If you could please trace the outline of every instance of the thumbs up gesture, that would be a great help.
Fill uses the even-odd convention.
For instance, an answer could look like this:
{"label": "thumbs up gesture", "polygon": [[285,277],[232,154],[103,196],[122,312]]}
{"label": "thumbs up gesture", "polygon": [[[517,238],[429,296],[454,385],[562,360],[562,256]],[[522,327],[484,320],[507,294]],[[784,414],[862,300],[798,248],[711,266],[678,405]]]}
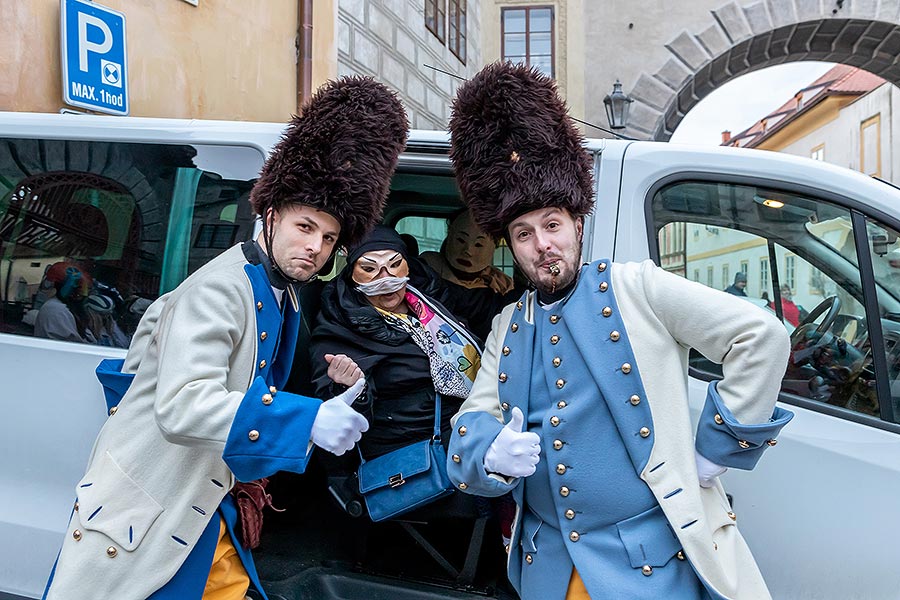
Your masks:
{"label": "thumbs up gesture", "polygon": [[509,422],[496,437],[485,454],[483,463],[486,471],[510,477],[527,477],[534,473],[540,458],[540,438],[536,433],[523,431],[524,419],[523,412],[517,407],[513,407],[511,414],[511,418]]}
{"label": "thumbs up gesture", "polygon": [[356,442],[361,439],[362,433],[368,430],[368,421],[351,407],[354,401],[364,389],[365,379],[360,372],[360,376],[352,386],[344,392],[324,402],[320,406],[311,430],[311,441],[316,445],[338,456],[353,448]]}

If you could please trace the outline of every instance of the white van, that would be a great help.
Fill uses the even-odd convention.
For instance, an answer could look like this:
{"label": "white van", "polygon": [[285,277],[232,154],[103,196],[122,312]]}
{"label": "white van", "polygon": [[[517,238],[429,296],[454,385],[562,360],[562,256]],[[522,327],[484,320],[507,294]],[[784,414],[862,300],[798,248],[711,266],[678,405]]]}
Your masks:
{"label": "white van", "polygon": [[[587,146],[595,158],[596,208],[586,225],[584,259],[654,260],[668,270],[722,290],[743,279],[741,298],[774,311],[792,334],[792,361],[784,377],[780,401],[796,415],[753,473],[730,471],[724,477],[738,520],[776,599],[897,598],[900,590],[900,522],[893,513],[900,489],[900,190],[888,184],[819,162],[761,151],[678,146],[665,143],[591,140]],[[38,319],[53,277],[61,272],[113,300],[109,318],[126,339],[149,301],[171,289],[207,260],[255,232],[247,195],[268,151],[280,135],[282,125],[0,112],[0,405],[5,425],[0,448],[0,600],[39,598],[61,542],[79,479],[107,410],[93,370],[102,358],[125,356],[119,336],[98,337],[82,323],[64,335]],[[290,509],[284,514],[268,513],[257,565],[272,599],[367,597],[416,598],[515,598],[504,577],[499,531],[477,514],[449,540],[429,536],[428,523],[398,521],[372,526],[339,482],[314,464],[308,473],[272,482],[276,505]],[[421,252],[440,248],[449,216],[460,207],[444,133],[414,131],[398,168],[384,221],[417,238]],[[690,361],[693,408],[698,416],[709,380],[722,375],[718,366],[695,352]],[[494,264],[512,273],[510,253],[501,246]],[[294,380],[301,390],[305,375],[301,366]]]}

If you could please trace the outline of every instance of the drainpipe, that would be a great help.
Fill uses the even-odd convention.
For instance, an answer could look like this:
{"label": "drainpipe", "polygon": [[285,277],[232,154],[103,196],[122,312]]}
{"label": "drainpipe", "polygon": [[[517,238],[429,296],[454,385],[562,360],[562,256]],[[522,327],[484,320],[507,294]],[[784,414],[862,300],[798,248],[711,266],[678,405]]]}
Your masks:
{"label": "drainpipe", "polygon": [[298,0],[298,16],[299,26],[297,44],[298,57],[297,64],[297,111],[311,95],[312,79],[312,22],[313,0]]}

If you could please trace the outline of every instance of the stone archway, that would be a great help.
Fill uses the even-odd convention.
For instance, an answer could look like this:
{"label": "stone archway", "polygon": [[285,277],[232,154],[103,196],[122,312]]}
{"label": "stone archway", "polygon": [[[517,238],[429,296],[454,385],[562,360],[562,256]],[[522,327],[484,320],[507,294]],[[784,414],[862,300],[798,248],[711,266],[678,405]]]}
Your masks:
{"label": "stone archway", "polygon": [[809,60],[841,63],[862,68],[880,76],[891,83],[900,84],[900,3],[896,0],[849,0],[845,2],[822,2],[818,0],[771,0],[742,6],[739,2],[732,2],[712,11],[708,23],[696,32],[683,31],[664,45],[669,54],[663,65],[654,71],[641,73],[629,93],[634,99],[626,133],[640,139],[668,140],[684,116],[704,97],[728,80],[761,68],[794,61]]}

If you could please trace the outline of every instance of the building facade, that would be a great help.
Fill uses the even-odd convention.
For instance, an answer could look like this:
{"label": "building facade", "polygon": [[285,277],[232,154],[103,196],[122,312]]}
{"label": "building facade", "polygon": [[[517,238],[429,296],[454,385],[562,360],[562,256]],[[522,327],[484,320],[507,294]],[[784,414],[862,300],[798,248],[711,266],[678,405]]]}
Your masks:
{"label": "building facade", "polygon": [[480,0],[339,0],[337,28],[337,74],[361,74],[374,76],[399,92],[409,115],[411,127],[419,129],[446,130],[451,103],[459,84],[476,73],[482,66]]}
{"label": "building facade", "polygon": [[[305,77],[313,88],[336,73],[336,52],[328,52],[334,46],[337,0],[315,0],[315,11],[303,13],[304,3],[296,0],[245,0],[236,3],[223,0],[104,0],[98,3],[125,15],[128,56],[127,74],[131,116],[240,120],[285,121],[296,111],[302,98],[302,82]],[[57,112],[66,107],[63,96],[60,50],[60,0],[0,3],[0,18],[9,34],[0,39],[0,110],[40,112]],[[299,48],[310,48],[311,60],[300,61]]]}

